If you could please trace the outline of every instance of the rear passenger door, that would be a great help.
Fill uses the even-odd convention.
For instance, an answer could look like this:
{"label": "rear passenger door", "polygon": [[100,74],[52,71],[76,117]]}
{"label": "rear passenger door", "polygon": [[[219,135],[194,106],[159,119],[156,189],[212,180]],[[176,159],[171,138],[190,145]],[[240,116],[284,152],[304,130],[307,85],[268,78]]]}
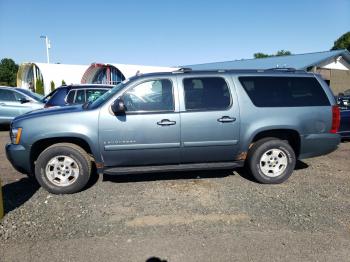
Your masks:
{"label": "rear passenger door", "polygon": [[233,85],[232,80],[224,75],[202,76],[188,76],[184,75],[178,76],[179,89],[180,103],[181,131],[181,163],[219,162],[234,161],[238,151],[239,129],[239,109],[235,92]]}

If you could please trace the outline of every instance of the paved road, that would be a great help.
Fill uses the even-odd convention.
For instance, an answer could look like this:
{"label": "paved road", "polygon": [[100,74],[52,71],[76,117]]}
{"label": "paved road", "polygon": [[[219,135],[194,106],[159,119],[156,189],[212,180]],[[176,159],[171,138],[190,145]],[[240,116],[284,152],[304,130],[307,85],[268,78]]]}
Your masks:
{"label": "paved road", "polygon": [[[74,195],[56,196],[48,193],[16,172],[5,159],[3,149],[0,150],[0,175],[4,183],[5,208],[7,213],[0,225],[0,261],[146,261],[153,257],[158,257],[162,261],[350,261],[350,143],[342,143],[339,150],[327,156],[299,162],[297,170],[287,182],[280,185],[261,185],[256,183],[241,170],[233,172],[228,171],[155,174],[114,177],[105,176],[98,180],[92,180],[89,187],[82,192]],[[8,132],[0,132],[0,145],[2,149],[8,138]]]}

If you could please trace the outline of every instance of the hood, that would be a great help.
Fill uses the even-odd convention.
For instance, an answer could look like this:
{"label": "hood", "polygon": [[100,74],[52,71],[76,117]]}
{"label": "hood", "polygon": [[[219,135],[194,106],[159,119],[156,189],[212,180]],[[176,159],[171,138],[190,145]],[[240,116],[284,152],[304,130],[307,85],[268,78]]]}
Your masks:
{"label": "hood", "polygon": [[18,121],[39,117],[46,116],[62,114],[67,113],[77,112],[84,111],[82,107],[82,105],[75,105],[73,106],[55,107],[44,109],[40,109],[32,111],[29,112],[19,116],[14,119],[13,122],[14,123]]}

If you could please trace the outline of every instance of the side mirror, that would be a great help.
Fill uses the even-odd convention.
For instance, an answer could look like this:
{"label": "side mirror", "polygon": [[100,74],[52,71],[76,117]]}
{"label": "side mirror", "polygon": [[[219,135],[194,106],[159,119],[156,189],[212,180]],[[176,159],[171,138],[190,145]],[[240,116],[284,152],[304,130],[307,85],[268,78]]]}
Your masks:
{"label": "side mirror", "polygon": [[30,102],[31,101],[26,98],[21,98],[20,97],[19,102],[22,104]]}
{"label": "side mirror", "polygon": [[114,102],[111,107],[112,110],[115,115],[121,115],[125,114],[126,110],[126,108],[124,102],[122,98],[117,98]]}

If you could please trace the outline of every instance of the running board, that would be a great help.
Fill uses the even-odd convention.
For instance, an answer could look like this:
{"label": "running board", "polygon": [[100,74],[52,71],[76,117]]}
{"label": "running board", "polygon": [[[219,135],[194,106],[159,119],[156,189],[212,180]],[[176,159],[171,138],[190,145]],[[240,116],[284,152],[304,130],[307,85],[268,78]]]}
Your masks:
{"label": "running board", "polygon": [[169,165],[147,166],[122,167],[117,167],[105,168],[104,173],[110,175],[138,174],[143,173],[167,172],[184,171],[208,170],[223,169],[231,169],[241,167],[244,165],[244,161],[237,161],[233,162],[227,162],[205,163],[193,163],[187,164]]}

